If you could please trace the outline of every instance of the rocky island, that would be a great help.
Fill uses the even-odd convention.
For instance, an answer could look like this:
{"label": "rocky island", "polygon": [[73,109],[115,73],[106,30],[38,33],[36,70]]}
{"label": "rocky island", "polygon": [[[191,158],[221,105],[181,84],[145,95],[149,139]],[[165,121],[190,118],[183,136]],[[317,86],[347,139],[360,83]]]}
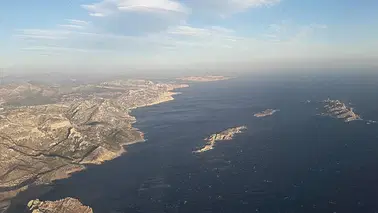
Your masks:
{"label": "rocky island", "polygon": [[240,127],[236,127],[230,128],[221,132],[213,134],[203,140],[207,141],[206,145],[202,148],[196,151],[193,152],[195,153],[200,153],[208,151],[213,149],[218,141],[228,141],[233,139],[235,137],[233,136],[237,134],[244,133],[242,132],[248,128],[245,126],[238,126]]}
{"label": "rocky island", "polygon": [[343,119],[345,122],[349,122],[357,120],[362,120],[360,116],[353,111],[355,110],[351,107],[346,106],[346,104],[338,100],[334,100],[328,99],[323,101],[324,105],[324,109],[327,111],[321,114],[321,115],[334,117],[339,119]]}
{"label": "rocky island", "polygon": [[231,79],[230,77],[221,76],[209,75],[207,76],[191,76],[179,78],[177,79],[183,81],[196,82],[206,82],[219,81]]}
{"label": "rocky island", "polygon": [[263,117],[270,116],[279,111],[280,110],[268,109],[266,110],[265,110],[261,112],[254,114],[255,117]]}
{"label": "rocky island", "polygon": [[76,85],[53,85],[27,82],[14,84],[1,85],[0,92],[0,212],[5,211],[9,205],[12,198],[16,196],[19,192],[25,190],[31,185],[48,184],[55,180],[69,177],[74,172],[82,171],[89,164],[99,164],[117,157],[126,151],[123,146],[145,140],[142,133],[131,126],[136,120],[129,112],[135,108],[147,106],[173,100],[174,89],[188,87],[184,84],[175,84],[157,83],[146,80],[117,80],[99,83]]}
{"label": "rocky island", "polygon": [[90,207],[86,206],[83,205],[79,200],[72,198],[66,198],[61,200],[55,201],[47,201],[33,200],[29,201],[28,205],[28,209],[33,213],[93,213],[93,211]]}

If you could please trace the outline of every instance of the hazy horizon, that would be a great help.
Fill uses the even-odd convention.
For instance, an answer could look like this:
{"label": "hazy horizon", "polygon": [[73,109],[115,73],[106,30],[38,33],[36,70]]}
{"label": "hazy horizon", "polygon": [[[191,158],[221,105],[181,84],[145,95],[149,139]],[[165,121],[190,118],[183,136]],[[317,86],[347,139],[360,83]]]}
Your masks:
{"label": "hazy horizon", "polygon": [[346,68],[351,67],[378,68],[378,46],[376,40],[378,33],[378,16],[376,12],[378,1],[367,1],[363,3],[352,1],[335,1],[331,2],[324,0],[303,3],[299,0],[161,0],[87,0],[64,2],[41,0],[31,2],[18,0],[5,0],[0,8],[0,67],[17,71],[28,71],[46,69],[84,70],[88,69],[157,70],[175,71],[179,69],[199,70],[204,69],[214,69],[248,71],[284,68]]}

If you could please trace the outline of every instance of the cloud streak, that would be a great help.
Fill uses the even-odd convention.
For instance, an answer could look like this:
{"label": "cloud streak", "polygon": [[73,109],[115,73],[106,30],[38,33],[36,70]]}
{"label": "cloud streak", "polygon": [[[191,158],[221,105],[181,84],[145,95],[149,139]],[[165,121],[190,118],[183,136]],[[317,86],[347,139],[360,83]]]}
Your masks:
{"label": "cloud streak", "polygon": [[217,26],[213,26],[206,28],[197,28],[185,25],[180,25],[182,26],[177,26],[169,29],[167,32],[167,33],[172,35],[191,36],[197,36],[201,37],[216,36],[223,34],[229,34],[234,32],[233,30]]}
{"label": "cloud streak", "polygon": [[93,17],[93,23],[99,30],[122,35],[140,35],[148,33],[152,33],[166,30],[169,26],[174,26],[186,21],[191,10],[184,5],[176,1],[170,0],[103,0],[92,4],[82,5],[83,8],[87,11],[89,15]]}
{"label": "cloud streak", "polygon": [[18,30],[18,32],[15,36],[20,38],[23,39],[36,39],[55,40],[61,40],[66,39],[68,38],[71,31],[65,30],[60,30],[40,29],[21,29],[23,30]]}
{"label": "cloud streak", "polygon": [[82,20],[72,19],[66,19],[67,22],[74,25],[85,26],[89,25],[90,23],[90,22]]}
{"label": "cloud streak", "polygon": [[83,8],[89,11],[89,15],[93,16],[102,17],[110,16],[118,13],[129,12],[138,12],[151,13],[160,12],[185,13],[189,13],[189,9],[184,6],[178,2],[170,0],[104,0],[95,4],[82,5]]}
{"label": "cloud streak", "polygon": [[223,17],[227,17],[237,13],[243,12],[249,9],[253,8],[264,7],[268,7],[273,6],[280,3],[282,0],[187,0],[184,2],[195,10],[199,11],[203,13],[212,13]]}
{"label": "cloud streak", "polygon": [[58,26],[64,28],[79,29],[84,29],[84,26],[79,25],[67,24],[63,24]]}
{"label": "cloud streak", "polygon": [[[283,55],[286,57],[299,57],[304,46],[295,40],[276,42],[270,40],[239,36],[233,29],[229,29],[217,26],[212,26],[200,28],[187,25],[180,25],[171,27],[164,31],[154,33],[141,36],[118,35],[110,33],[84,32],[80,30],[63,31],[59,30],[30,30],[20,31],[26,37],[32,36],[34,43],[22,50],[31,53],[35,53],[45,56],[59,55],[61,57],[72,57],[72,55],[79,54],[81,58],[89,57],[93,57],[97,54],[103,57],[95,59],[102,62],[113,60],[113,63],[130,63],[133,61],[141,61],[153,63],[164,63],[183,63],[210,62],[214,60],[223,61],[241,60],[242,61],[263,59],[269,57],[279,57]],[[52,40],[44,37],[46,34],[60,38],[63,34],[66,39],[58,39]],[[299,30],[292,33],[292,39],[303,31]],[[315,25],[308,25],[314,28],[318,28],[321,26]],[[306,45],[306,51],[310,51],[310,47]],[[283,30],[277,30],[279,33]],[[271,27],[277,29],[277,27]]]}

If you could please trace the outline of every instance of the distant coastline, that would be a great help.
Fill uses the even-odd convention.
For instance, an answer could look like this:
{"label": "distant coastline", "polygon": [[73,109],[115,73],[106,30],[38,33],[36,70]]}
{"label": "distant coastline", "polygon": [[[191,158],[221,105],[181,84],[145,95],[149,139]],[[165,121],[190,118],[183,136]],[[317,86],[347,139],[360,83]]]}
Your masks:
{"label": "distant coastline", "polygon": [[192,76],[177,78],[177,80],[192,82],[208,82],[219,81],[228,80],[232,78],[233,77],[229,77],[218,75],[210,75],[206,76]]}

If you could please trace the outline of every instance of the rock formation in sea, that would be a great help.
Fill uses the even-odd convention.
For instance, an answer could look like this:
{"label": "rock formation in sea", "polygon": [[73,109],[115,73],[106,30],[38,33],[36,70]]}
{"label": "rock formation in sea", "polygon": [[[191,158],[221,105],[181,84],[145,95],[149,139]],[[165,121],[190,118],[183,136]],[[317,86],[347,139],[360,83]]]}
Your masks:
{"label": "rock formation in sea", "polygon": [[216,142],[221,141],[228,141],[233,139],[236,134],[244,133],[242,132],[248,128],[245,126],[238,126],[240,127],[236,127],[230,128],[221,132],[213,134],[208,137],[204,139],[207,143],[206,144],[204,147],[196,151],[193,152],[196,153],[200,153],[208,151],[214,149]]}
{"label": "rock formation in sea", "polygon": [[266,110],[265,110],[261,112],[254,114],[255,117],[263,117],[270,116],[279,111],[280,110],[268,109]]}
{"label": "rock formation in sea", "polygon": [[172,90],[188,86],[181,84],[174,84],[156,83],[145,80],[118,80],[101,83],[71,86],[38,84],[27,83],[3,85],[0,88],[0,212],[4,211],[10,203],[10,199],[33,184],[47,184],[58,179],[67,178],[71,173],[83,170],[87,164],[100,164],[106,161],[111,160],[119,156],[124,152],[124,145],[144,141],[143,134],[131,126],[135,121],[134,117],[130,115],[130,111],[135,108],[147,106],[173,100],[172,96],[176,94]]}
{"label": "rock formation in sea", "polygon": [[83,205],[79,200],[72,198],[66,198],[61,200],[55,201],[48,201],[32,200],[27,204],[28,210],[32,213],[93,213],[93,211],[90,207],[86,206]]}
{"label": "rock formation in sea", "polygon": [[325,112],[321,115],[329,116],[344,120],[345,122],[349,122],[357,120],[362,120],[360,116],[353,111],[355,110],[351,107],[349,107],[344,103],[338,100],[334,100],[328,99],[324,101],[323,100]]}

